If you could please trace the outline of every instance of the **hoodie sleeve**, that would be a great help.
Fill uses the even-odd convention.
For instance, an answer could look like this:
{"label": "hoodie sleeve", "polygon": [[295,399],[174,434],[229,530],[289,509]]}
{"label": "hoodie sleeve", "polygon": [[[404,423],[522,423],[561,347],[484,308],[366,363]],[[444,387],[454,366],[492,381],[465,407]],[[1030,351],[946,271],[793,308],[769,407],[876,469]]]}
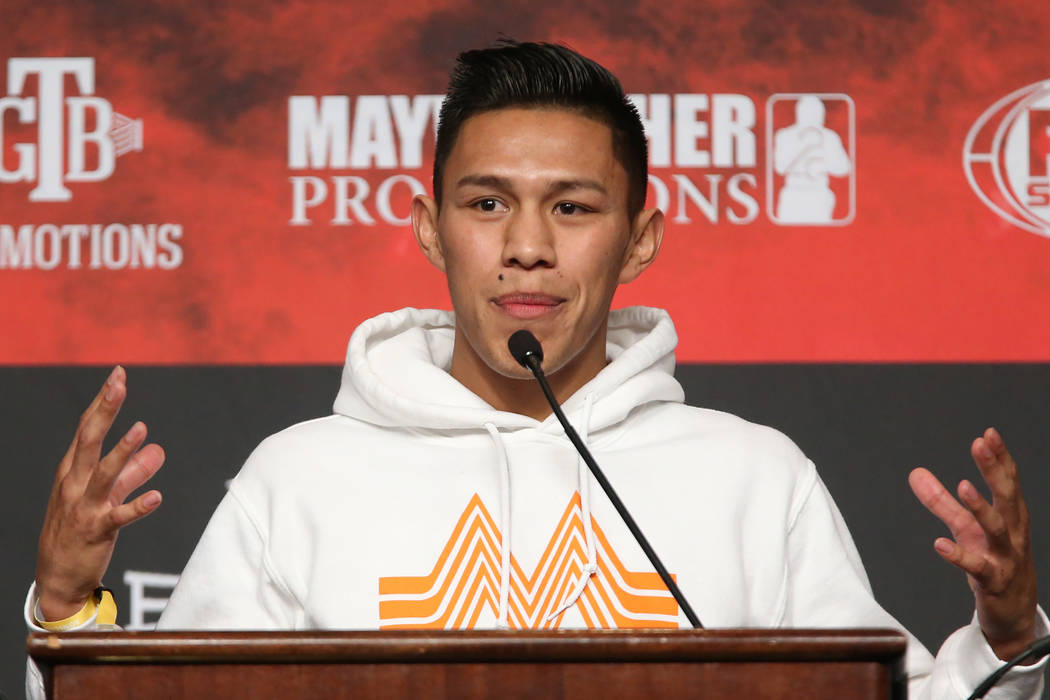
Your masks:
{"label": "hoodie sleeve", "polygon": [[[42,700],[46,697],[42,673],[31,658],[27,656],[26,663],[25,692],[26,698],[30,700]],[[29,632],[38,632],[45,633],[49,631],[37,623],[36,616],[39,601],[34,582],[30,587],[24,605],[24,620]],[[99,610],[96,608],[93,614],[78,625],[63,629],[62,632],[95,631],[118,631],[122,628],[115,625],[98,623]]]}
{"label": "hoodie sleeve", "polygon": [[238,493],[235,481],[212,517],[184,570],[158,623],[157,629],[271,630],[300,628],[303,619],[301,606],[276,571],[269,556],[267,533],[248,502]]}
{"label": "hoodie sleeve", "polygon": [[[921,700],[965,700],[980,682],[1003,664],[985,641],[975,616],[969,624],[950,635],[934,659],[913,635],[876,603],[858,553],[843,519],[811,462],[801,480],[788,532],[787,597],[783,625],[799,627],[890,627],[900,629],[909,637],[906,658],[909,697]],[[1036,699],[1041,697],[1045,660],[1036,665],[1012,668],[986,698]],[[1048,621],[1041,608],[1038,613],[1037,635],[1047,635]]]}
{"label": "hoodie sleeve", "polygon": [[[267,532],[248,499],[238,493],[236,480],[215,511],[182,574],[157,625],[157,629],[268,630],[301,628],[303,617],[300,606],[273,567],[267,549]],[[25,693],[27,698],[42,700],[45,696],[43,680],[39,669],[27,658]],[[35,586],[31,586],[24,607],[25,622],[29,631],[47,631],[35,623],[33,613],[37,604]],[[92,617],[71,631],[120,630],[116,626],[100,625]]]}

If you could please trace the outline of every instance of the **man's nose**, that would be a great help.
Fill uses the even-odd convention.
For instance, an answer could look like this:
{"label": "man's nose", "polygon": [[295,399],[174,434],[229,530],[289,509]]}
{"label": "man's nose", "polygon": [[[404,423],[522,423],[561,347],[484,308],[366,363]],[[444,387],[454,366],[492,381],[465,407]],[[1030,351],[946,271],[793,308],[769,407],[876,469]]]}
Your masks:
{"label": "man's nose", "polygon": [[505,234],[502,261],[505,266],[516,266],[526,269],[537,267],[554,267],[556,263],[555,243],[552,222],[538,210],[521,208],[508,220]]}

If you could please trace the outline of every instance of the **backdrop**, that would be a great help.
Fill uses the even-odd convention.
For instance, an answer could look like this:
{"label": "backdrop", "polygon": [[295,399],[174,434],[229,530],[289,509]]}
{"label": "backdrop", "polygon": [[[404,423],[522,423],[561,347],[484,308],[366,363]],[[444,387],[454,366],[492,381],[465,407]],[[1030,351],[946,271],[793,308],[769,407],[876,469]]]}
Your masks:
{"label": "backdrop", "polygon": [[669,228],[658,264],[619,294],[615,303],[668,307],[680,333],[679,372],[690,402],[735,412],[786,431],[813,457],[850,523],[881,602],[932,648],[972,614],[966,581],[937,558],[930,545],[942,528],[910,497],[905,474],[920,463],[951,479],[977,476],[968,458],[968,442],[990,423],[999,427],[1020,458],[1043,581],[1050,580],[1045,538],[1050,374],[1050,73],[1044,53],[1050,18],[1038,1],[956,6],[921,2],[548,2],[412,2],[48,3],[8,0],[0,56],[0,421],[4,434],[3,614],[0,618],[0,690],[20,694],[23,634],[20,612],[50,481],[80,412],[116,361],[128,365],[130,398],[114,434],[143,418],[170,456],[156,482],[166,499],[159,513],[123,533],[107,582],[118,591],[122,624],[144,628],[154,619],[225,485],[258,440],[282,426],[329,412],[348,335],[367,316],[401,306],[448,306],[443,278],[421,257],[406,226],[411,195],[428,190],[435,116],[455,54],[505,35],[567,43],[614,70],[640,109],[651,141],[649,202],[666,210]]}

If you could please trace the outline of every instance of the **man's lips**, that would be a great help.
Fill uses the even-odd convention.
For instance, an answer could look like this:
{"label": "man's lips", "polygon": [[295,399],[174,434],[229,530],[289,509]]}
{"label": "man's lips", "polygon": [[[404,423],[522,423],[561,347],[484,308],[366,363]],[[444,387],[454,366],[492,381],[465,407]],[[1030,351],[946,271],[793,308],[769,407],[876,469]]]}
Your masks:
{"label": "man's lips", "polygon": [[555,311],[566,299],[544,293],[524,292],[517,292],[502,295],[492,300],[503,312],[513,317],[521,319],[533,319]]}

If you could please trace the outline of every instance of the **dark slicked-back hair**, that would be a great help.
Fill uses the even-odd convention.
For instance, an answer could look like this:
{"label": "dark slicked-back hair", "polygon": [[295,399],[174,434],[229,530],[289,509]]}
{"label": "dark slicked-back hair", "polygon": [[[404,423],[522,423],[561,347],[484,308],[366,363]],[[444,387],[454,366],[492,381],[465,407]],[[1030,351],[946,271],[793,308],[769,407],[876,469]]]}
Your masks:
{"label": "dark slicked-back hair", "polygon": [[506,108],[556,108],[574,111],[608,126],[611,130],[614,155],[626,170],[628,177],[628,213],[633,218],[644,206],[647,184],[647,142],[637,110],[627,98],[618,79],[601,65],[564,46],[544,43],[530,43],[502,40],[490,48],[467,51],[458,56],[441,109],[436,139],[433,179],[435,198],[441,203],[443,170],[464,122],[475,114]]}

